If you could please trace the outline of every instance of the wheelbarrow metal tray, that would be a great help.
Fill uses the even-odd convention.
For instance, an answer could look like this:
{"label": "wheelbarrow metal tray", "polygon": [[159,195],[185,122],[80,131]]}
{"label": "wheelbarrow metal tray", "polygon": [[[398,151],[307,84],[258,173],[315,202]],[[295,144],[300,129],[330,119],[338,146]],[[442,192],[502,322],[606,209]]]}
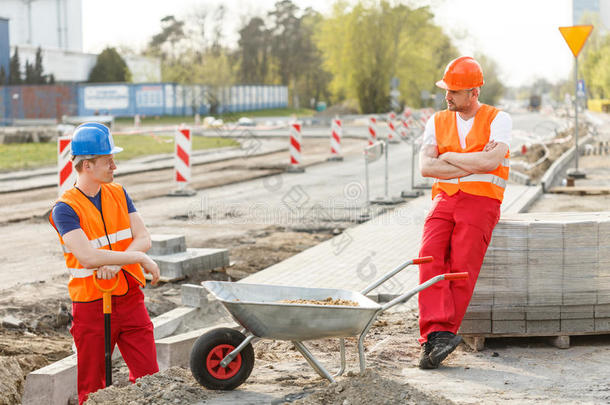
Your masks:
{"label": "wheelbarrow metal tray", "polygon": [[[343,337],[356,336],[363,332],[369,322],[381,306],[360,293],[336,289],[267,285],[211,281],[207,281],[202,283],[227,309],[237,322],[257,337],[282,340],[292,340],[301,341],[332,337]],[[321,305],[309,304],[281,303],[280,300],[324,300],[329,297],[357,302],[359,306]]]}

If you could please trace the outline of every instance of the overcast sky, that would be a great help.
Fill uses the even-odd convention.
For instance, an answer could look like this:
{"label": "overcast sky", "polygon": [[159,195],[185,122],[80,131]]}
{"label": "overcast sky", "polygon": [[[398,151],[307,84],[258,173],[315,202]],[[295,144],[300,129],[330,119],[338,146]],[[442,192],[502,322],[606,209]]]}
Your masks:
{"label": "overcast sky", "polygon": [[[573,57],[558,30],[559,26],[572,25],[571,0],[414,0],[406,3],[417,4],[430,4],[437,23],[453,38],[462,54],[471,54],[475,51],[481,51],[497,61],[501,69],[501,76],[507,85],[527,84],[538,77],[544,77],[552,81],[568,78],[573,62]],[[179,18],[187,16],[199,7],[213,9],[222,2],[215,0],[173,0],[169,1],[137,0],[83,0],[83,30],[85,51],[98,53],[106,46],[127,45],[140,50],[152,36],[160,30],[160,18],[172,14]],[[274,6],[276,0],[224,0],[228,10],[225,34],[228,42],[236,43],[238,29],[247,16],[263,15]],[[329,0],[292,0],[302,8],[310,6],[323,13],[329,13],[331,5]]]}

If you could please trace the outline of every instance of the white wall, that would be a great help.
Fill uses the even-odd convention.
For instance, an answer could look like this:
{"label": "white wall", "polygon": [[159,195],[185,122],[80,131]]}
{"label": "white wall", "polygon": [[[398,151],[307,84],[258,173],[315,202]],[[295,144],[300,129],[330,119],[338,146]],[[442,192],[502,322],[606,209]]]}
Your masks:
{"label": "white wall", "polygon": [[[56,81],[74,81],[79,82],[87,80],[90,72],[97,60],[97,55],[93,54],[60,50],[56,49],[42,49],[44,74],[53,73]],[[135,83],[150,82],[161,82],[161,64],[160,59],[136,56],[129,56],[124,58],[132,74],[132,80]],[[24,68],[26,59],[33,64],[35,60],[35,56],[37,48],[34,46],[22,45],[19,49],[22,71]],[[14,46],[11,49],[11,56],[14,52]]]}
{"label": "white wall", "polygon": [[82,0],[30,0],[29,7],[27,1],[21,0],[0,0],[0,15],[9,19],[9,33],[11,46],[31,45],[36,47],[51,48],[81,52],[83,48],[82,37]]}

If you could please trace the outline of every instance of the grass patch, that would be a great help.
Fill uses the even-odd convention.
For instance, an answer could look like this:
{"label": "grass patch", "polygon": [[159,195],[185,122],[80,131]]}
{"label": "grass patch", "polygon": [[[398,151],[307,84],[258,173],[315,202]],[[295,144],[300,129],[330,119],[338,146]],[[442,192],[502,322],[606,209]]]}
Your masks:
{"label": "grass patch", "polygon": [[[298,117],[309,117],[314,115],[315,111],[311,109],[299,108],[301,109],[285,108],[275,109],[257,110],[233,113],[227,113],[214,116],[222,119],[226,122],[236,122],[240,117],[259,118],[296,115]],[[189,124],[194,124],[194,116],[153,116],[141,117],[141,125],[178,125],[182,123]],[[115,118],[115,124],[123,126],[133,126],[133,118],[129,117]]]}
{"label": "grass patch", "polygon": [[[0,144],[0,171],[8,171],[37,168],[57,164],[57,145],[55,141],[50,143]],[[121,161],[140,156],[169,153],[174,153],[173,136],[123,135],[115,135],[114,139],[117,146],[123,147],[124,151],[116,155],[116,160]],[[193,150],[198,150],[234,146],[239,146],[238,142],[232,139],[200,137],[194,136],[193,141]]]}

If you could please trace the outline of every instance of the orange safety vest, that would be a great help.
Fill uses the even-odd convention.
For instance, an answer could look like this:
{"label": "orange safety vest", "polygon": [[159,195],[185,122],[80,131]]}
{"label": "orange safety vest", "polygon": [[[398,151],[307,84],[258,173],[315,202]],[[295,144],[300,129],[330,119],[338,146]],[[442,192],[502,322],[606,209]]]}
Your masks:
{"label": "orange safety vest", "polygon": [[[125,194],[121,185],[114,183],[101,185],[101,200],[102,212],[100,212],[82,192],[76,188],[69,189],[59,198],[58,202],[64,202],[74,209],[80,220],[80,225],[92,246],[97,249],[124,251],[128,248],[133,239]],[[73,302],[89,302],[101,299],[103,295],[93,282],[93,269],[85,269],[65,244],[61,236],[59,237],[67,267],[70,272],[70,280],[68,286],[70,297]],[[137,263],[122,266],[122,269],[130,273],[142,286],[146,285],[141,266]],[[113,295],[125,295],[128,290],[128,284],[124,272],[120,270],[118,287],[114,290]],[[117,280],[100,280],[98,282],[102,288],[111,288]],[[54,228],[57,229],[50,214],[49,219]]]}
{"label": "orange safety vest", "polygon": [[[483,151],[490,138],[490,125],[500,110],[483,103],[475,115],[473,125],[466,138],[466,148],[461,147],[457,129],[456,112],[446,110],[435,114],[435,128],[438,151],[439,155],[448,152],[466,153]],[[435,179],[432,189],[432,199],[441,191],[452,196],[460,190],[470,194],[489,197],[502,201],[509,175],[509,152],[507,152],[504,159],[498,167],[488,173],[480,174],[472,174],[464,177],[451,179]]]}

